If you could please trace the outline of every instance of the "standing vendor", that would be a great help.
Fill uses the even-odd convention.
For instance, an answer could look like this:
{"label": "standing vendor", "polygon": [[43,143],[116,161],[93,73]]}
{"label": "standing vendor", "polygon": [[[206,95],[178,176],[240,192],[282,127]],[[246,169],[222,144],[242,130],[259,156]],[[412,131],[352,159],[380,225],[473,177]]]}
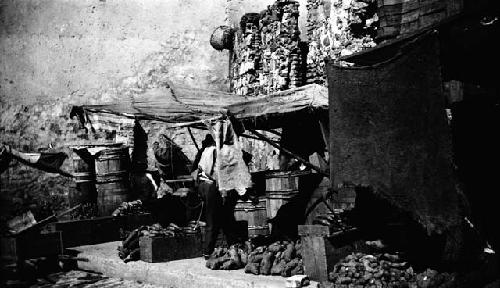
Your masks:
{"label": "standing vendor", "polygon": [[[206,260],[214,250],[216,242],[220,229],[223,228],[227,238],[228,242],[232,242],[230,238],[232,236],[231,225],[231,217],[225,214],[226,208],[222,196],[218,189],[216,172],[215,170],[217,158],[216,144],[213,138],[210,134],[207,134],[202,146],[202,150],[200,150],[201,156],[198,156],[194,164],[197,168],[198,188],[200,196],[204,199],[206,227],[206,234],[203,251]],[[197,161],[199,157],[199,162]]]}

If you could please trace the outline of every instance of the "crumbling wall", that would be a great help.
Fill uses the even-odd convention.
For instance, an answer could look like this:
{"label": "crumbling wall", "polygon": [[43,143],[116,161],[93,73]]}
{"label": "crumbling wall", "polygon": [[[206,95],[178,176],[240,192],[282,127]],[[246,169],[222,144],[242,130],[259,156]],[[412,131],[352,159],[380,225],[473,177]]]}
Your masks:
{"label": "crumbling wall", "polygon": [[307,36],[309,44],[309,51],[307,57],[307,76],[306,83],[315,83],[322,84],[326,83],[325,64],[325,58],[329,58],[335,61],[339,57],[348,55],[376,46],[375,39],[378,23],[378,17],[376,13],[377,5],[376,0],[307,0]]}

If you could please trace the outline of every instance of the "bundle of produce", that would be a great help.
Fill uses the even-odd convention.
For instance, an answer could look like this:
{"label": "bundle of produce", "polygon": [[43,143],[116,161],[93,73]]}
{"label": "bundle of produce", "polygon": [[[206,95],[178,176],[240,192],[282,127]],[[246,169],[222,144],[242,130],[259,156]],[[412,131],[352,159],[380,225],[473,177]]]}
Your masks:
{"label": "bundle of produce", "polygon": [[313,224],[326,226],[330,228],[330,232],[333,233],[343,231],[347,231],[355,228],[349,224],[349,220],[345,212],[341,209],[335,209],[335,211],[324,214],[319,215],[313,220]]}
{"label": "bundle of produce", "polygon": [[394,254],[384,253],[371,255],[362,253],[352,253],[335,265],[333,271],[329,273],[329,280],[333,282],[337,288],[364,287],[407,287],[411,288],[430,287],[436,287],[446,281],[450,280],[451,275],[446,273],[439,273],[429,269],[420,274],[415,273],[413,268],[398,254]]}
{"label": "bundle of produce", "polygon": [[295,275],[299,275],[304,274],[304,268],[301,251],[301,245],[300,241],[295,242],[291,241],[277,241],[268,246],[260,246],[256,248],[250,247],[247,251],[248,254],[247,263],[245,267],[245,272],[257,275],[280,275],[284,277],[289,277]]}
{"label": "bundle of produce", "polygon": [[200,221],[193,221],[195,220],[188,222],[187,226],[181,228],[183,229],[184,233],[197,233],[201,231],[201,226],[204,225],[202,226],[206,225],[202,222]]}
{"label": "bundle of produce", "polygon": [[139,238],[141,235],[141,231],[146,228],[144,226],[130,232],[129,234],[122,243],[122,245],[117,247],[119,258],[125,261],[123,262],[135,261],[140,259],[140,255]]}
{"label": "bundle of produce", "polygon": [[141,236],[146,236],[155,237],[153,236],[174,237],[186,234],[185,233],[185,229],[180,227],[173,223],[170,223],[166,228],[162,227],[159,223],[157,223],[150,226],[143,226],[141,230]]}
{"label": "bundle of produce", "polygon": [[134,200],[136,201],[127,202],[123,202],[112,214],[112,216],[117,216],[134,215],[143,214],[148,212],[144,209],[143,204],[141,200]]}
{"label": "bundle of produce", "polygon": [[211,256],[209,258],[206,263],[206,267],[213,270],[235,270],[243,268],[247,262],[247,252],[239,245],[233,245],[228,248],[219,247],[215,249]]}

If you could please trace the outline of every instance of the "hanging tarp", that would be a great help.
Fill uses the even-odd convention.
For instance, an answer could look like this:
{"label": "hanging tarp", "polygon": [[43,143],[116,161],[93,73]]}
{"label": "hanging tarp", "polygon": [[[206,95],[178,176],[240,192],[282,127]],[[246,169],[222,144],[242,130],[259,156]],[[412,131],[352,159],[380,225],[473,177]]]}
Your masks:
{"label": "hanging tarp", "polygon": [[58,173],[64,176],[68,177],[72,177],[72,175],[65,171],[61,170],[61,166],[68,157],[66,153],[60,152],[53,152],[31,153],[26,153],[18,151],[14,149],[7,145],[0,144],[0,173],[6,170],[11,159],[15,159],[22,163],[34,168],[44,171],[52,173]]}
{"label": "hanging tarp", "polygon": [[[168,127],[194,126],[202,124],[205,119],[222,119],[222,113],[231,112],[238,120],[253,122],[275,116],[283,116],[296,112],[318,110],[328,111],[328,97],[327,88],[313,84],[264,96],[252,97],[245,97],[225,92],[203,90],[176,86],[155,88],[133,93],[113,102],[100,105],[73,106],[72,115],[81,115],[81,113],[108,113],[141,120],[155,120],[165,122]],[[80,116],[79,119],[87,119],[87,117]]]}
{"label": "hanging tarp", "polygon": [[366,66],[345,67],[328,63],[328,78],[330,98],[330,142],[331,176],[334,188],[346,184],[371,187],[375,193],[387,199],[395,205],[409,212],[430,231],[442,231],[459,223],[461,217],[459,211],[459,202],[452,171],[451,133],[447,121],[445,111],[445,98],[442,93],[442,86],[437,34],[428,33],[416,38],[396,43],[379,50],[375,49],[369,53],[360,55],[358,60]]}

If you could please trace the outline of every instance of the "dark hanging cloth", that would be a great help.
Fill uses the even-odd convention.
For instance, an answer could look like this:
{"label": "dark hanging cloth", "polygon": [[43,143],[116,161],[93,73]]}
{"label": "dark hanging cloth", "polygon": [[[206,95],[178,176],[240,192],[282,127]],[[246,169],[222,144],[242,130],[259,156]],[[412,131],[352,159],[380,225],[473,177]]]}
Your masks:
{"label": "dark hanging cloth", "polygon": [[[331,137],[330,141],[333,187],[346,183],[372,188],[376,194],[388,200],[395,205],[409,212],[430,232],[440,232],[461,222],[460,201],[455,186],[452,164],[451,135],[447,122],[445,111],[445,99],[442,92],[437,36],[433,33],[428,33],[410,41],[400,42],[361,57],[365,66],[343,67],[328,62],[328,72]],[[369,62],[371,56],[377,60]]]}
{"label": "dark hanging cloth", "polygon": [[6,148],[2,146],[0,148],[0,174],[7,170],[12,159],[12,158],[11,154],[7,153]]}
{"label": "dark hanging cloth", "polygon": [[[20,152],[8,146],[2,146],[2,150],[1,157],[11,157],[17,160],[22,163],[37,169],[52,173],[58,173],[64,176],[72,177],[72,175],[60,169],[65,160],[68,156],[62,152],[54,152],[32,153],[28,153]],[[6,169],[6,167],[2,167],[1,173]],[[7,166],[1,160],[3,166]]]}

